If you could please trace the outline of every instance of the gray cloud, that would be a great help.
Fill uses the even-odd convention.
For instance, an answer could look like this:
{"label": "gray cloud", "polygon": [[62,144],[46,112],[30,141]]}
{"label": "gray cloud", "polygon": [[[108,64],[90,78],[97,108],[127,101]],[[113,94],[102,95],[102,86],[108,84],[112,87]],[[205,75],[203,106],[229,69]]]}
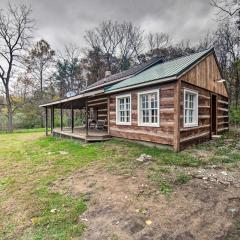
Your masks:
{"label": "gray cloud", "polygon": [[[188,39],[195,43],[209,30],[213,30],[216,26],[214,10],[209,4],[209,0],[127,0],[39,0],[25,0],[25,2],[32,5],[34,16],[37,22],[36,39],[44,38],[49,41],[53,48],[58,49],[62,49],[65,44],[72,43],[79,45],[81,47],[85,47],[85,42],[83,37],[86,30],[92,28],[102,21],[109,19],[121,21],[131,21],[136,24],[141,26],[145,32],[166,32],[171,35],[175,42],[184,39]],[[0,8],[5,8],[7,4],[7,0],[1,0]]]}

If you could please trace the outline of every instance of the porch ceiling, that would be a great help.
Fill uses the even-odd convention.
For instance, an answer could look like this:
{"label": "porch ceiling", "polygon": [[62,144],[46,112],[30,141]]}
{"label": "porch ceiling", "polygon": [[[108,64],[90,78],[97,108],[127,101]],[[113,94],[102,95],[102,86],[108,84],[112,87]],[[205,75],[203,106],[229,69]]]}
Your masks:
{"label": "porch ceiling", "polygon": [[86,105],[86,98],[80,98],[82,99],[70,100],[66,102],[62,102],[55,104],[49,105],[51,106],[45,106],[48,107],[53,106],[54,108],[59,109],[62,107],[62,109],[72,109],[70,108],[76,109],[80,109],[85,107]]}

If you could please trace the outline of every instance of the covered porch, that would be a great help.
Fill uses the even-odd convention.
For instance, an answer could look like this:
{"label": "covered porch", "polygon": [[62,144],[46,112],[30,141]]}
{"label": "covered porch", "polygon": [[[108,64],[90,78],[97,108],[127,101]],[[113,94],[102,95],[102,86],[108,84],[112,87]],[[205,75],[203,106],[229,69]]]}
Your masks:
{"label": "covered porch", "polygon": [[77,139],[82,140],[86,142],[103,141],[109,140],[111,138],[109,134],[109,119],[108,114],[109,100],[107,96],[103,95],[89,97],[85,96],[77,96],[43,105],[45,109],[45,116],[46,135],[49,135],[48,129],[50,123],[51,135],[60,137],[65,138]]}

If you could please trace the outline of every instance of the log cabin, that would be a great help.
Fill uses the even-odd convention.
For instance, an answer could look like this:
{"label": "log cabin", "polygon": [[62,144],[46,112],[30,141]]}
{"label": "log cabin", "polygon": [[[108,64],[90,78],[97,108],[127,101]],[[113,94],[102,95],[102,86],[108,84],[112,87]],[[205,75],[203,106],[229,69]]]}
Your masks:
{"label": "log cabin", "polygon": [[[112,75],[108,75],[104,78],[91,85],[79,94],[75,96],[40,105],[46,110],[46,123],[48,123],[48,116],[50,111],[50,116],[51,134],[66,137],[85,140],[86,142],[107,140],[112,137],[125,138],[155,145],[165,145],[171,147],[176,151],[180,151],[188,146],[212,139],[214,135],[219,135],[229,130],[228,109],[228,94],[225,81],[222,77],[221,70],[214,49],[209,49],[196,53],[165,62],[160,58],[154,58],[147,62],[122,72]],[[69,124],[64,126],[63,119],[63,111],[67,110],[71,119]],[[55,127],[55,113],[57,109],[60,115],[60,127]],[[82,118],[82,124],[75,124],[78,118]],[[48,134],[48,124],[46,124],[46,134]]]}

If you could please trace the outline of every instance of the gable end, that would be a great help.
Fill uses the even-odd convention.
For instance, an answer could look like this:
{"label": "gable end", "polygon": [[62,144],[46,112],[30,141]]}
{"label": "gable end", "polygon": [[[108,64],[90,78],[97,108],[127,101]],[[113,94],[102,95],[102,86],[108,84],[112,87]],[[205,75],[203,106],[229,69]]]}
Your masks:
{"label": "gable end", "polygon": [[228,97],[228,95],[226,87],[224,82],[217,82],[218,79],[219,81],[222,77],[220,69],[214,52],[212,52],[202,59],[179,77],[180,80],[187,82],[194,85],[218,94]]}

